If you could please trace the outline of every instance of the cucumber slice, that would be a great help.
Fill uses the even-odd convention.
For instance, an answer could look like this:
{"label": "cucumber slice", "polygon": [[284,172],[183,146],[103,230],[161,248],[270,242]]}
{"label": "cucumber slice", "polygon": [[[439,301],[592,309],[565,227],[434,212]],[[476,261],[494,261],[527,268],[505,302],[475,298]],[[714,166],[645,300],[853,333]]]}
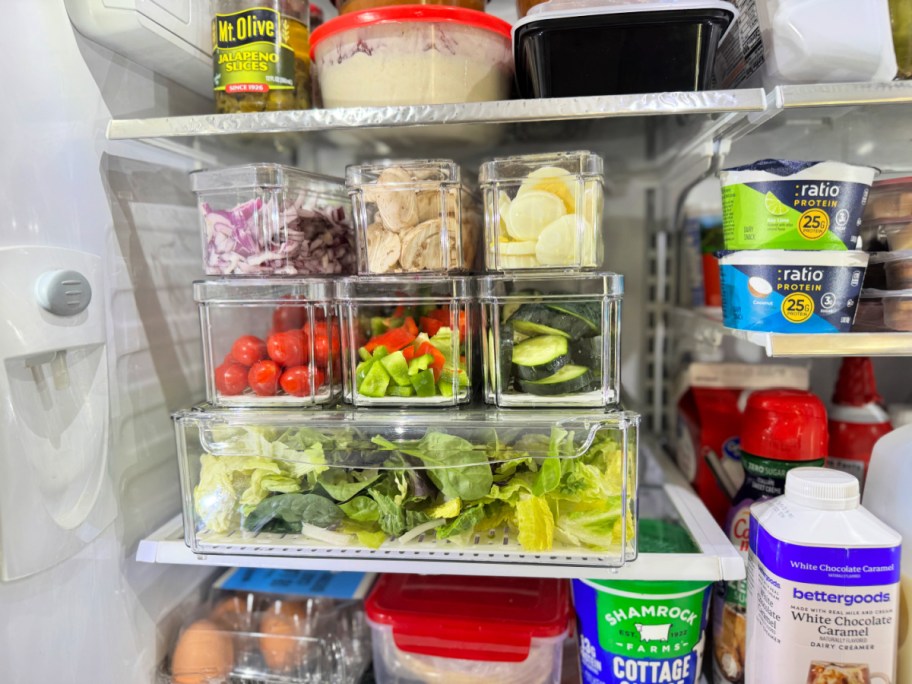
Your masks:
{"label": "cucumber slice", "polygon": [[513,369],[518,378],[522,379],[535,380],[551,376],[570,362],[568,343],[567,339],[561,336],[544,335],[528,339],[513,346],[512,359]]}
{"label": "cucumber slice", "polygon": [[549,303],[544,306],[558,317],[550,319],[550,325],[566,331],[571,338],[586,337],[591,337],[601,334],[601,310],[597,303],[582,303],[562,302],[560,303]]}
{"label": "cucumber slice", "polygon": [[493,329],[488,331],[488,341],[487,370],[492,388],[497,387],[495,372],[495,368],[500,368],[501,388],[505,391],[509,388],[512,372],[512,355],[514,346],[512,325],[508,324],[501,329],[501,347],[498,351],[495,345]]}
{"label": "cucumber slice", "polygon": [[[503,305],[502,312],[502,321],[506,321],[510,319],[520,307],[524,306],[524,303],[518,303],[514,301],[511,301]],[[528,296],[532,302],[540,298],[541,294],[538,290],[523,290],[514,293],[513,297]]]}
{"label": "cucumber slice", "polygon": [[571,343],[570,348],[571,359],[573,364],[585,366],[591,369],[600,369],[602,366],[602,336],[596,336],[577,340]]}
{"label": "cucumber slice", "polygon": [[551,396],[581,392],[586,390],[593,384],[593,375],[588,367],[569,364],[564,366],[553,375],[539,380],[519,380],[519,386],[522,392],[542,396]]}
{"label": "cucumber slice", "polygon": [[531,336],[540,335],[553,335],[560,336],[570,339],[572,336],[570,332],[555,324],[559,315],[540,304],[523,304],[516,312],[510,321],[514,329],[523,334]]}

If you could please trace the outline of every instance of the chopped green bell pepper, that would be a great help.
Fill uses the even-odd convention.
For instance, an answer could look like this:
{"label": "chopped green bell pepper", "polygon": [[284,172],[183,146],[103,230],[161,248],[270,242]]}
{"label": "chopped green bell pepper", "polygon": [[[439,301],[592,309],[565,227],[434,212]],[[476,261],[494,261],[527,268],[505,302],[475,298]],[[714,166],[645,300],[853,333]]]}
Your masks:
{"label": "chopped green bell pepper", "polygon": [[420,372],[428,369],[435,359],[432,354],[424,354],[414,358],[409,362],[408,371],[408,375],[412,376],[416,375]]}
{"label": "chopped green bell pepper", "polygon": [[379,398],[384,397],[391,380],[390,376],[381,363],[373,362],[362,381],[358,387],[358,391],[363,395],[368,397]]}
{"label": "chopped green bell pepper", "polygon": [[433,372],[430,368],[419,372],[410,378],[411,384],[415,389],[418,397],[433,397],[436,393],[436,386]]}
{"label": "chopped green bell pepper", "polygon": [[396,351],[380,359],[380,362],[395,384],[401,387],[410,387],[409,368],[409,364],[404,355],[401,351]]}

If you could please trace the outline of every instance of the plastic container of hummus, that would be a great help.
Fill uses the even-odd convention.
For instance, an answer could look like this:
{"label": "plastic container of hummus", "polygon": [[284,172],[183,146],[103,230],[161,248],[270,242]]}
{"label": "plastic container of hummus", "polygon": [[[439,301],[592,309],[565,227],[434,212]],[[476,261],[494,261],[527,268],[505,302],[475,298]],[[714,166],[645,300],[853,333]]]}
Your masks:
{"label": "plastic container of hummus", "polygon": [[729,328],[760,332],[789,333],[820,333],[847,332],[851,330],[869,256],[862,251],[830,252],[761,250],[720,253],[720,269],[722,288],[723,322]]}
{"label": "plastic container of hummus", "polygon": [[317,79],[317,99],[326,107],[389,106],[472,102],[505,99],[509,97],[513,73],[510,24],[498,18],[475,10],[445,6],[399,5],[355,12],[335,18],[317,29],[311,37],[311,56]]}
{"label": "plastic container of hummus", "polygon": [[753,250],[770,249],[829,251],[842,251],[860,248],[861,221],[876,169],[830,161],[818,162],[792,161],[766,159],[744,166],[728,169],[721,172],[725,250]]}

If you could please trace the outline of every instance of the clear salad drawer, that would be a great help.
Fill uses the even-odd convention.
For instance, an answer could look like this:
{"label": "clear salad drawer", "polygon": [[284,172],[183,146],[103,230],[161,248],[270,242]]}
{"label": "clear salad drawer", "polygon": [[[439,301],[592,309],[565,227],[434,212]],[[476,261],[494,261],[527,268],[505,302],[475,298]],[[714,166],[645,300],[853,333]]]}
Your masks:
{"label": "clear salad drawer", "polygon": [[479,179],[483,194],[485,234],[485,266],[488,271],[505,271],[548,268],[591,269],[598,267],[602,260],[601,226],[603,199],[603,160],[587,151],[497,158],[482,165]]}
{"label": "clear salad drawer", "polygon": [[158,672],[156,684],[230,684],[255,683],[358,682],[370,660],[370,633],[361,601],[275,595],[250,592],[215,591],[208,602],[189,615]]}
{"label": "clear salad drawer", "polygon": [[472,281],[466,277],[357,277],[338,281],[336,290],[342,329],[345,401],[359,406],[402,405],[407,406],[437,406],[469,403],[473,392],[474,342],[477,326],[472,296]]}
{"label": "clear salad drawer", "polygon": [[351,195],[357,232],[358,256],[358,272],[365,275],[418,272],[441,273],[466,271],[474,269],[481,229],[481,215],[479,207],[462,183],[458,166],[450,160],[403,160],[347,167],[346,184]]}
{"label": "clear salad drawer", "polygon": [[511,275],[488,276],[480,279],[481,327],[483,331],[484,397],[486,402],[502,407],[541,406],[564,407],[604,407],[619,403],[619,347],[622,276],[609,274],[562,274]]}
{"label": "clear salad drawer", "polygon": [[186,542],[195,553],[335,558],[440,560],[498,564],[546,562],[553,565],[617,567],[636,556],[636,486],[638,415],[624,412],[579,412],[569,418],[565,412],[475,410],[416,412],[372,410],[326,410],[302,416],[267,410],[232,411],[204,406],[174,415],[181,473]]}
{"label": "clear salad drawer", "polygon": [[356,256],[350,204],[342,180],[275,164],[251,164],[217,170],[196,171],[190,175],[191,187],[196,194],[201,215],[204,267],[206,275],[261,276],[351,275],[355,272]]}
{"label": "clear salad drawer", "polygon": [[341,338],[332,298],[332,281],[312,278],[295,280],[265,279],[223,279],[194,282],[194,293],[199,309],[208,400],[213,404],[227,406],[292,406],[301,407],[335,404],[341,396]]}

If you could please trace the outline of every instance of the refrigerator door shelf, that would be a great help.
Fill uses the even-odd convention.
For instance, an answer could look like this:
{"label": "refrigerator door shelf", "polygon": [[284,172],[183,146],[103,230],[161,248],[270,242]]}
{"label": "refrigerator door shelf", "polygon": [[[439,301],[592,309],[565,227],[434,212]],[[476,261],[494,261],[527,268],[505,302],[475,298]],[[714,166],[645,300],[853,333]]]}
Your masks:
{"label": "refrigerator door shelf", "polygon": [[[7,581],[33,575],[75,555],[115,519],[115,509],[107,468],[109,409],[104,304],[101,295],[90,300],[90,292],[103,293],[101,258],[69,249],[30,246],[0,248],[0,290],[3,294],[6,324],[0,327],[0,441],[0,580]],[[48,299],[39,283],[48,284],[47,273],[71,273],[61,280],[63,291]],[[53,314],[46,305],[55,298],[68,315]]]}

